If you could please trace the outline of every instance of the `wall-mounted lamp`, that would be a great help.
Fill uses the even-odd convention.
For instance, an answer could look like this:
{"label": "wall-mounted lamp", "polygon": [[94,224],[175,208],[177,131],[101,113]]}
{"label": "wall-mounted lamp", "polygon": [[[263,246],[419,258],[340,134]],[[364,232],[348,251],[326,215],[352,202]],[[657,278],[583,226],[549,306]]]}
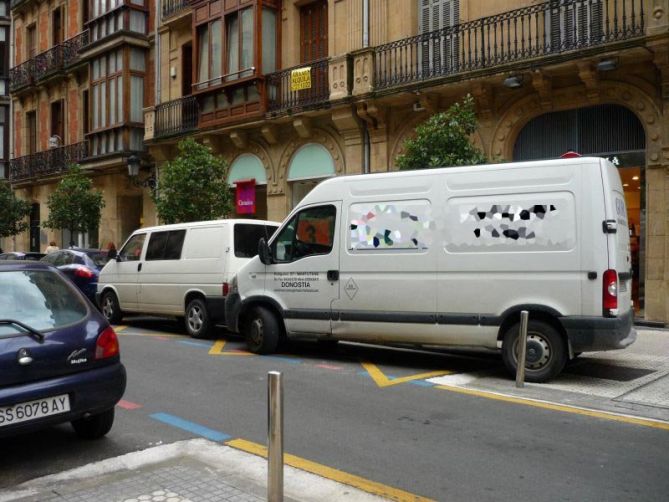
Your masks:
{"label": "wall-mounted lamp", "polygon": [[156,179],[154,173],[144,180],[140,181],[139,178],[139,173],[141,165],[141,158],[133,153],[127,160],[128,173],[131,183],[135,186],[145,188],[149,188],[154,191],[156,187]]}
{"label": "wall-mounted lamp", "polygon": [[522,77],[516,76],[509,76],[504,80],[503,85],[508,88],[517,88],[522,86]]}
{"label": "wall-mounted lamp", "polygon": [[598,71],[603,71],[601,72],[609,71],[613,70],[617,68],[617,61],[614,59],[604,59],[606,60],[599,61],[596,66]]}

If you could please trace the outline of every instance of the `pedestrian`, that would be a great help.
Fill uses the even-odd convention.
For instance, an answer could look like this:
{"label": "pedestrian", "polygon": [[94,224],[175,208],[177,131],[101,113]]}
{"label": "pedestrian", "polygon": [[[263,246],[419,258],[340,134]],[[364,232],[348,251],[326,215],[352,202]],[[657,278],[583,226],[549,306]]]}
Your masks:
{"label": "pedestrian", "polygon": [[59,250],[59,247],[57,246],[55,241],[50,241],[45,251],[46,254],[50,254],[51,253]]}
{"label": "pedestrian", "polygon": [[110,260],[115,259],[117,255],[117,251],[115,246],[113,242],[109,242],[107,250],[107,258]]}

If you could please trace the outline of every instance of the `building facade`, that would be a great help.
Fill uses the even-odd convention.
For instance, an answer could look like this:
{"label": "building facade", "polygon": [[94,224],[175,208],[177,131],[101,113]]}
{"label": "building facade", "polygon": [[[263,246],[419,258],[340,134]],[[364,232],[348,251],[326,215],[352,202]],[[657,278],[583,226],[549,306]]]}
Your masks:
{"label": "building facade", "polygon": [[[11,15],[13,23],[12,67],[9,80],[12,108],[12,156],[9,167],[9,178],[18,196],[31,202],[30,231],[25,235],[19,235],[12,244],[16,249],[42,251],[51,240],[61,245],[98,246],[113,242],[117,244],[146,221],[155,223],[155,214],[147,193],[128,178],[127,160],[134,153],[143,153],[144,119],[143,110],[153,87],[152,62],[149,48],[154,6],[147,0],[11,0]],[[68,167],[74,163],[80,164],[92,178],[95,186],[103,192],[105,203],[99,230],[88,235],[70,235],[63,231],[46,229],[42,224],[48,216],[47,199]]]}
{"label": "building facade", "polygon": [[[15,139],[10,177],[19,194],[37,204],[33,221],[40,246],[55,235],[38,227],[45,215],[45,201],[60,173],[25,159],[49,153],[48,141],[58,129],[57,101],[64,100],[63,149],[86,142],[81,161],[104,192],[106,203],[98,240],[120,242],[132,228],[157,221],[147,189],[131,181],[126,174],[127,157],[134,152],[142,155],[144,169],[139,178],[158,173],[162,164],[175,156],[177,142],[190,135],[205,143],[229,162],[229,188],[249,179],[255,182],[255,217],[281,220],[313,186],[330,176],[395,170],[395,159],[419,123],[469,94],[475,98],[480,127],[472,139],[493,162],[554,158],[569,150],[609,158],[619,167],[627,201],[634,270],[633,293],[638,316],[650,321],[669,322],[669,107],[669,0],[274,0],[92,0],[79,10],[77,1],[12,0],[15,40],[12,96]],[[23,83],[26,68],[56,45],[54,8],[64,5],[62,45],[79,35],[86,38],[73,61],[64,62],[62,70],[45,77],[37,71],[29,83]],[[34,237],[20,236],[27,248]],[[137,115],[139,101],[143,101],[143,118]],[[137,139],[143,126],[143,146]]]}
{"label": "building facade", "polygon": [[9,154],[10,150],[9,143],[10,108],[9,89],[10,48],[11,32],[10,0],[0,0],[0,183],[9,177],[8,166]]}

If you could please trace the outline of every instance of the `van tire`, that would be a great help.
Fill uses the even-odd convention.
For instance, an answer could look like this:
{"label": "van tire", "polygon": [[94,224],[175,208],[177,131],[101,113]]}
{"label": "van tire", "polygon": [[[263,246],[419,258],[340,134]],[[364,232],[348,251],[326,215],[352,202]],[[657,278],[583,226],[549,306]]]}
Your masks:
{"label": "van tire", "polygon": [[[563,336],[551,325],[543,321],[529,319],[527,333],[528,349],[526,360],[525,380],[529,382],[542,383],[554,378],[562,371],[567,361],[567,349]],[[515,377],[517,366],[517,343],[521,324],[516,323],[507,330],[503,337],[502,354],[504,364],[511,374]]]}
{"label": "van tire", "polygon": [[184,323],[188,335],[194,338],[203,338],[208,335],[211,327],[210,317],[205,304],[203,300],[199,298],[195,298],[188,303],[185,314]]}
{"label": "van tire", "polygon": [[265,307],[257,306],[250,313],[244,332],[248,349],[252,352],[258,354],[267,354],[274,353],[278,346],[280,339],[280,328],[279,323],[275,315]]}
{"label": "van tire", "polygon": [[114,292],[109,290],[103,293],[100,302],[100,310],[107,321],[111,324],[117,324],[121,322],[123,317],[123,314],[121,310],[117,296]]}

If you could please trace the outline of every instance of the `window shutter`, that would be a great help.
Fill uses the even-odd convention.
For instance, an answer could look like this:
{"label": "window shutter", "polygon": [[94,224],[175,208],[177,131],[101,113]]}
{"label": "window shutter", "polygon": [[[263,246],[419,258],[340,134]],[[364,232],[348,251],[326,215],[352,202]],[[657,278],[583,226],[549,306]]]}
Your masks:
{"label": "window shutter", "polygon": [[603,29],[603,11],[602,0],[593,0],[591,7],[591,32],[590,36],[591,42],[598,43],[602,41]]}

